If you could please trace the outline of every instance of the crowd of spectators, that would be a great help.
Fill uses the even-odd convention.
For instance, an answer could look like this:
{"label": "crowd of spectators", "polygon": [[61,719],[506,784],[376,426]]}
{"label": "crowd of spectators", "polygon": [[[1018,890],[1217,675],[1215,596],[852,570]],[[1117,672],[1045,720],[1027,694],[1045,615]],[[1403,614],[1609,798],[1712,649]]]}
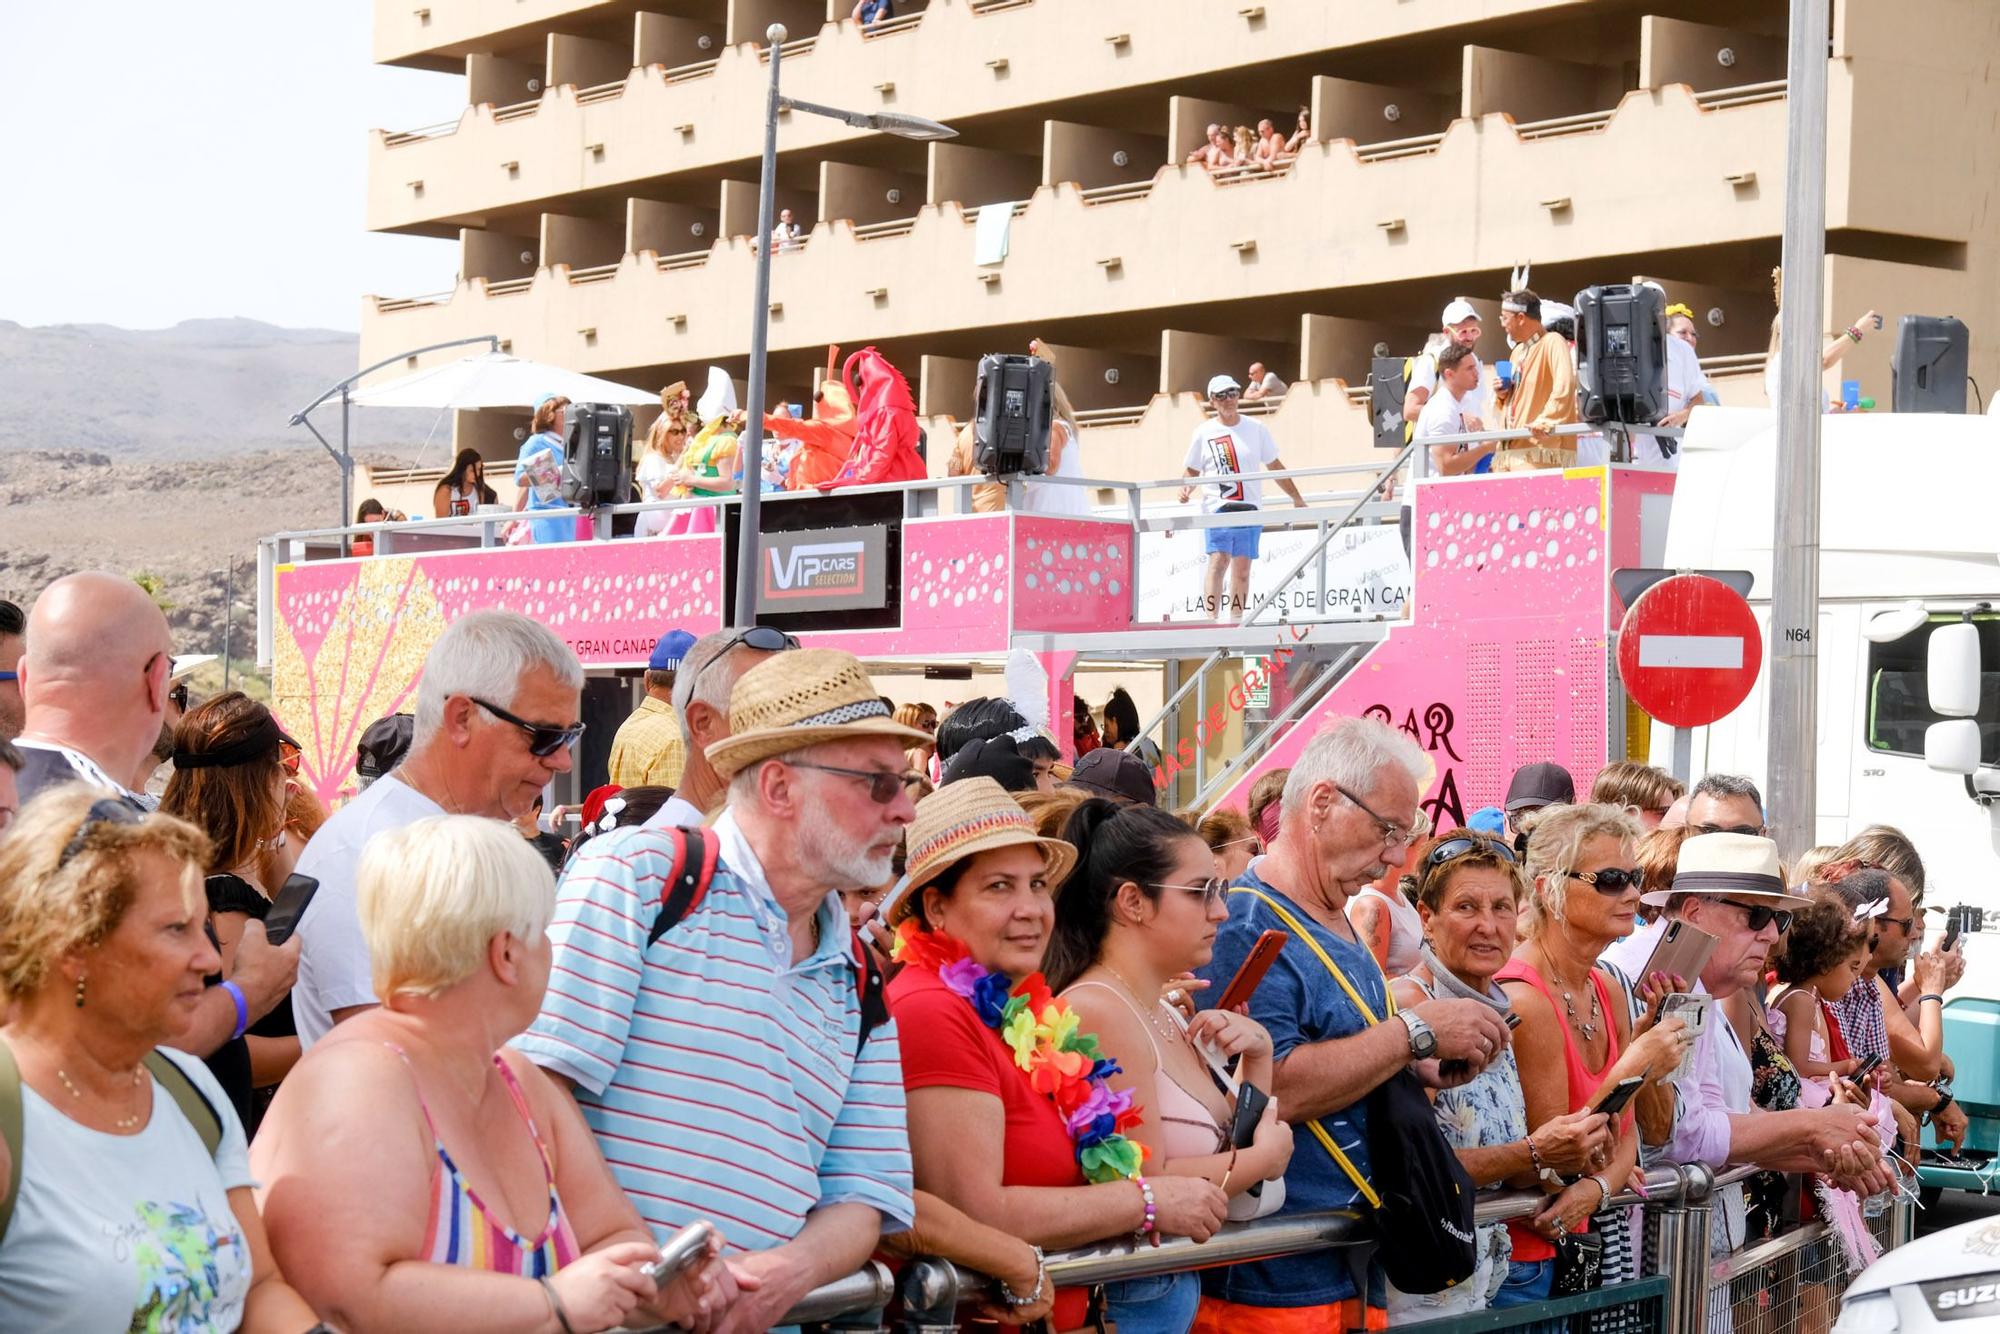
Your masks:
{"label": "crowd of spectators", "polygon": [[[1941,998],[1963,969],[1959,950],[1922,949],[1922,861],[1888,828],[1782,867],[1749,781],[1709,774],[1688,792],[1645,765],[1607,765],[1582,800],[1562,765],[1524,765],[1500,806],[1432,834],[1421,798],[1430,763],[1406,735],[1373,719],[1335,719],[1233,810],[1161,809],[1134,701],[1116,690],[1075,766],[1013,700],[979,697],[939,713],[883,698],[858,661],[767,628],[665,636],[622,744],[629,778],[593,793],[572,841],[542,831],[536,814],[580,735],[581,664],[549,630],[510,612],[469,613],[446,628],[424,664],[413,715],[367,729],[371,782],[328,819],[296,779],[297,748],[268,709],[236,691],[175,707],[166,621],[130,581],[87,573],[52,583],[4,639],[23,705],[16,737],[0,744],[0,803],[0,1039],[27,1115],[1,1155],[0,1326],[397,1330],[471,1321],[488,1330],[598,1330],[652,1319],[700,1330],[757,1331],[870,1256],[943,1255],[1000,1280],[983,1317],[1129,1330],[1358,1329],[1550,1298],[1580,1236],[1598,1244],[1607,1283],[1637,1272],[1630,1221],[1608,1202],[1651,1163],[1762,1168],[1718,1198],[1717,1250],[1820,1216],[1858,1262],[1870,1254],[1865,1204],[1901,1188],[1923,1120],[1948,1144],[1965,1134],[1942,1047]],[[1074,1290],[1050,1288],[1045,1250],[1212,1236],[1229,1221],[1370,1204],[1383,1118],[1434,1141],[1475,1190],[1541,1190],[1537,1214],[1477,1230],[1470,1273],[1438,1292],[1396,1290],[1382,1266],[1294,1256]],[[1288,943],[1240,1007],[1207,1007],[1269,932]],[[1670,923],[1711,938],[1693,977],[1650,966]],[[657,1246],[698,1222],[713,1229],[684,1269],[654,1281]],[[173,772],[156,810],[142,796],[164,727]],[[1393,1113],[1395,1092],[1433,1103],[1434,1125]],[[300,918],[284,902],[301,875],[317,885]]]}
{"label": "crowd of spectators", "polygon": [[1260,119],[1254,130],[1249,125],[1228,126],[1220,122],[1206,125],[1203,145],[1189,154],[1186,161],[1212,172],[1248,169],[1279,170],[1290,163],[1310,137],[1310,108],[1301,106],[1298,111],[1296,125],[1289,135],[1279,130],[1271,118]]}

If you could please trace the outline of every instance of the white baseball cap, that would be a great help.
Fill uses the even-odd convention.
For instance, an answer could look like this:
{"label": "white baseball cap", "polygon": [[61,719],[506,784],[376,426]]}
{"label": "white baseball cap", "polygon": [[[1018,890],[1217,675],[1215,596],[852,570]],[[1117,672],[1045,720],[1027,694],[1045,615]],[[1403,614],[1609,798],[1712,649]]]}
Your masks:
{"label": "white baseball cap", "polygon": [[1226,391],[1236,391],[1240,393],[1242,387],[1237,380],[1228,374],[1224,373],[1213,376],[1207,386],[1207,395],[1211,397]]}
{"label": "white baseball cap", "polygon": [[1481,318],[1478,311],[1465,298],[1455,298],[1444,308],[1441,318],[1442,327],[1451,327],[1470,319],[1476,320]]}

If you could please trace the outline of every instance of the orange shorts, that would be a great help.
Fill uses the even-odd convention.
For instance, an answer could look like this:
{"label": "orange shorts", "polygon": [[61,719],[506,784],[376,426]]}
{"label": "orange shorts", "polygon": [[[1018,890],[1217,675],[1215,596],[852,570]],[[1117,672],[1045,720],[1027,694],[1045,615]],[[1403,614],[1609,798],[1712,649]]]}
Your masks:
{"label": "orange shorts", "polygon": [[1387,1311],[1369,1306],[1359,1297],[1336,1303],[1296,1308],[1269,1308],[1237,1304],[1204,1296],[1189,1334],[1346,1334],[1350,1331],[1382,1331],[1388,1328]]}

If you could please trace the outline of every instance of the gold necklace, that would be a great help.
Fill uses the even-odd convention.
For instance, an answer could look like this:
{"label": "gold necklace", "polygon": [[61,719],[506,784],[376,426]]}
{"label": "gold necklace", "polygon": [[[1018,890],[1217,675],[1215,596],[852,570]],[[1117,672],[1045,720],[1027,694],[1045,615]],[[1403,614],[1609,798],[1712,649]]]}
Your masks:
{"label": "gold necklace", "polygon": [[1186,1033],[1174,1025],[1162,1023],[1159,1012],[1162,1002],[1156,999],[1150,1007],[1146,1006],[1136,988],[1114,968],[1107,963],[1100,963],[1101,967],[1119,982],[1146,1015],[1154,1029],[1170,1041],[1181,1042],[1188,1041]]}
{"label": "gold necklace", "polygon": [[[59,1081],[74,1099],[82,1100],[83,1094],[76,1084],[68,1077],[65,1071],[58,1067],[55,1072]],[[114,1118],[114,1127],[120,1130],[130,1130],[140,1125],[144,1119],[144,1113],[140,1112],[127,1117]],[[137,1088],[142,1086],[145,1076],[143,1068],[135,1068],[132,1073],[132,1087]]]}

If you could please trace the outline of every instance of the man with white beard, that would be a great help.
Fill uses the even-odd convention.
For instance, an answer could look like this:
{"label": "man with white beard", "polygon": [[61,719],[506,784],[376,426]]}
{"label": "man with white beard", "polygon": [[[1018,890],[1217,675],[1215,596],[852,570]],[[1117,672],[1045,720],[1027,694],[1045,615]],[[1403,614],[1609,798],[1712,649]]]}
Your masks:
{"label": "man with white beard", "polygon": [[842,651],[797,650],[775,654],[742,675],[730,694],[730,735],[707,746],[706,759],[729,789],[723,813],[705,830],[623,828],[592,840],[565,872],[549,934],[554,951],[542,1013],[515,1045],[571,1088],[617,1178],[660,1239],[699,1218],[711,1219],[760,1282],[734,1303],[718,1328],[728,1332],[770,1329],[813,1286],[858,1269],[886,1233],[907,1229],[914,1214],[897,1036],[850,929],[838,891],[884,885],[915,807],[904,786],[905,749],[930,737],[897,724],[858,661]]}

